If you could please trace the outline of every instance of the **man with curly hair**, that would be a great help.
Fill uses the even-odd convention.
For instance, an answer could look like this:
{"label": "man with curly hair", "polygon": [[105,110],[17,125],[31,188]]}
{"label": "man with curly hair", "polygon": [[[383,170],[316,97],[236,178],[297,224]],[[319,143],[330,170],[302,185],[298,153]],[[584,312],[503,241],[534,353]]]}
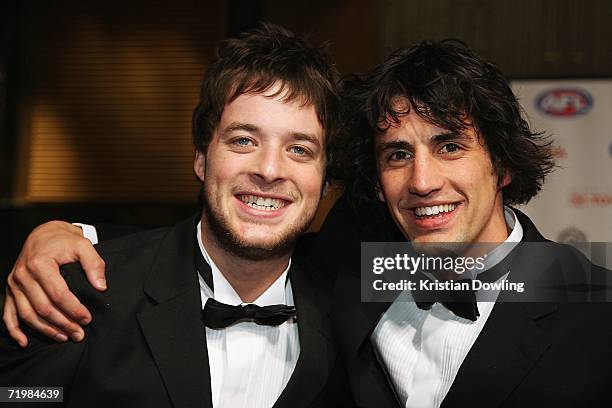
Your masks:
{"label": "man with curly hair", "polygon": [[[484,268],[472,270],[474,280],[493,283],[520,282],[530,289],[529,296],[499,290],[458,292],[453,295],[404,289],[392,302],[364,302],[364,280],[358,262],[333,262],[323,244],[318,249],[324,268],[338,270],[335,316],[336,333],[347,367],[357,404],[364,407],[393,407],[602,406],[607,403],[612,379],[612,333],[605,319],[612,316],[607,304],[568,303],[570,295],[574,301],[587,300],[586,293],[594,294],[593,279],[606,279],[606,271],[589,263],[578,251],[545,240],[527,216],[511,206],[526,203],[537,194],[553,165],[546,136],[531,130],[512,91],[499,69],[456,40],[425,42],[396,52],[364,78],[347,79],[345,100],[347,137],[341,159],[350,171],[347,194],[333,211],[319,236],[320,242],[344,242],[344,260],[359,251],[358,244],[345,237],[360,236],[362,241],[408,240],[427,254],[434,247],[460,248],[460,254],[484,255]],[[377,212],[383,212],[375,228],[363,223]],[[432,275],[423,277],[444,282],[448,278]],[[548,291],[534,291],[544,286]]]}

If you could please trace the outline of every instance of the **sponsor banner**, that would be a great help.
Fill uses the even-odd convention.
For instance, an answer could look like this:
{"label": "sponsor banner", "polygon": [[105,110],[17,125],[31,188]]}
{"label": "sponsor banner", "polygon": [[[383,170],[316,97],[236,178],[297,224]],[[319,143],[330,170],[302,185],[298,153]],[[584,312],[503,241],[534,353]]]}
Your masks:
{"label": "sponsor banner", "polygon": [[583,89],[577,88],[568,88],[554,87],[540,93],[537,97],[535,105],[539,112],[545,115],[555,117],[565,117],[569,118],[574,117],[588,113],[593,105],[593,101],[589,92]]}
{"label": "sponsor banner", "polygon": [[533,128],[551,134],[554,141],[553,154],[558,166],[546,181],[543,189],[538,196],[523,209],[532,219],[546,237],[561,241],[576,239],[583,241],[612,241],[612,79],[606,80],[531,80],[513,81],[512,86]]}

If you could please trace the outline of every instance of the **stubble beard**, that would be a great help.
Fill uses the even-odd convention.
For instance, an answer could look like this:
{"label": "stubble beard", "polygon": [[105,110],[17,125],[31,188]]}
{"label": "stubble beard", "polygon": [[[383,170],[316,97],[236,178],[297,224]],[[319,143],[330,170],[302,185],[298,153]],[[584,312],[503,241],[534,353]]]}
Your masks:
{"label": "stubble beard", "polygon": [[202,206],[206,222],[209,229],[212,233],[217,244],[224,250],[243,259],[254,261],[259,261],[282,257],[292,253],[295,247],[297,241],[307,230],[314,218],[315,212],[299,218],[304,221],[297,225],[291,226],[283,235],[278,237],[277,240],[267,245],[257,246],[244,241],[231,229],[225,217],[215,209],[214,210],[205,187],[201,197]]}

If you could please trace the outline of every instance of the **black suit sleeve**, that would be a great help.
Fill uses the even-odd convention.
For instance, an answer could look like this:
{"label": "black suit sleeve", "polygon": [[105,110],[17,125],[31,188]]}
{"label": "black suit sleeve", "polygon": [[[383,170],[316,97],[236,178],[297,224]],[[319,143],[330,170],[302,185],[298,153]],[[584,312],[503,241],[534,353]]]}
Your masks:
{"label": "black suit sleeve", "polygon": [[[29,338],[29,345],[24,349],[11,339],[4,325],[0,325],[0,386],[5,387],[64,387],[64,402],[70,394],[72,384],[81,358],[87,347],[87,339],[80,343],[74,343],[70,341],[63,343],[59,343],[33,330],[26,326],[21,328]],[[38,406],[31,403],[10,403],[10,407],[29,406],[27,407]],[[56,406],[59,404],[39,403],[42,407]]]}
{"label": "black suit sleeve", "polygon": [[[64,387],[64,400],[70,393],[71,387],[82,353],[86,346],[86,342],[78,343],[58,343],[50,339],[45,338],[31,330],[24,329],[29,339],[29,346],[25,349],[21,349],[10,337],[3,325],[0,331],[0,386],[9,387]],[[10,406],[21,406],[11,404]]]}
{"label": "black suit sleeve", "polygon": [[98,236],[98,241],[101,242],[110,240],[118,238],[145,230],[145,228],[137,226],[129,225],[122,225],[103,223],[93,225],[96,229]]}

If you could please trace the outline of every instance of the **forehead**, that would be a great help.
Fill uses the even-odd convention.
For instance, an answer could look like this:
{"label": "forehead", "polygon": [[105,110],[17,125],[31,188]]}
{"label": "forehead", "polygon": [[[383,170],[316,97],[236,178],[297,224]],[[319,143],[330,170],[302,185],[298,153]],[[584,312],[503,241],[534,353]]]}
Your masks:
{"label": "forehead", "polygon": [[398,116],[399,122],[396,121],[389,117],[385,122],[381,122],[381,128],[386,130],[378,132],[375,139],[377,143],[393,139],[400,139],[410,141],[415,141],[419,139],[426,140],[437,134],[449,133],[450,131],[429,122],[417,114],[413,108],[406,114],[402,114]]}
{"label": "forehead", "polygon": [[[415,108],[409,104],[408,100],[404,97],[397,97],[393,99],[392,108],[396,115],[395,119],[389,114],[385,119],[381,119],[378,124],[379,128],[383,130],[376,133],[375,142],[378,143],[394,139],[399,140],[429,142],[436,141],[436,136],[445,135],[447,140],[449,135],[453,135],[458,139],[472,139],[475,141],[481,141],[479,133],[474,126],[470,118],[466,117],[457,118],[455,122],[467,125],[463,129],[455,130],[446,128],[435,123],[428,118],[417,112]],[[427,108],[420,107],[421,111]]]}
{"label": "forehead", "polygon": [[260,93],[246,93],[240,95],[226,105],[222,113],[219,127],[222,128],[232,123],[252,124],[267,133],[278,133],[297,132],[311,134],[322,141],[324,136],[324,130],[320,122],[313,104],[305,104],[302,98],[296,98],[288,99],[285,92],[279,93],[277,88],[272,88]]}

